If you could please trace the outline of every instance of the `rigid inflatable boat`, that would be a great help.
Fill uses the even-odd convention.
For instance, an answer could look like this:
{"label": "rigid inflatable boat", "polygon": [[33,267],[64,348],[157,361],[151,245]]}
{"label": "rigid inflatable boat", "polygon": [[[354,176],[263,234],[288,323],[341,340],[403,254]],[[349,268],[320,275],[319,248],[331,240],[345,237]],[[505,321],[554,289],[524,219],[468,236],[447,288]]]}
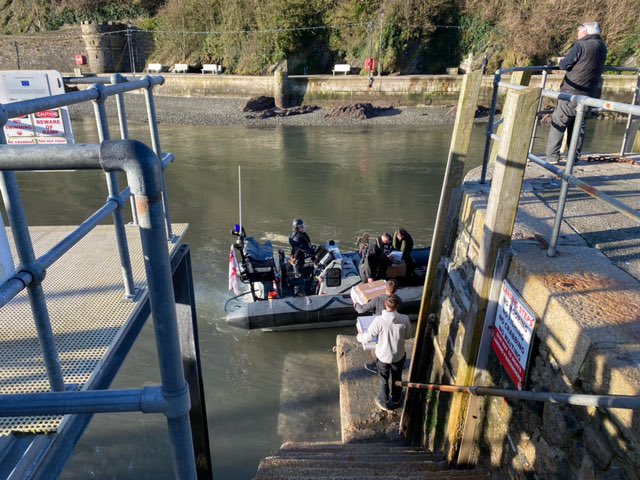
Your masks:
{"label": "rigid inflatable boat", "polygon": [[[225,304],[226,322],[235,327],[246,329],[280,330],[320,328],[354,324],[357,316],[350,293],[352,287],[361,283],[358,268],[360,257],[357,251],[341,252],[338,243],[332,240],[315,247],[316,255],[305,263],[305,274],[301,277],[295,277],[292,265],[281,248],[275,257],[273,246],[269,240],[262,244],[253,237],[245,235],[244,229],[231,231],[239,239],[232,245],[230,257],[230,287],[234,281],[246,285],[247,289],[231,298]],[[430,248],[413,249],[412,256],[416,265],[414,275],[396,278],[401,286],[397,293],[403,301],[402,312],[410,316],[416,316],[420,307],[425,272]]]}

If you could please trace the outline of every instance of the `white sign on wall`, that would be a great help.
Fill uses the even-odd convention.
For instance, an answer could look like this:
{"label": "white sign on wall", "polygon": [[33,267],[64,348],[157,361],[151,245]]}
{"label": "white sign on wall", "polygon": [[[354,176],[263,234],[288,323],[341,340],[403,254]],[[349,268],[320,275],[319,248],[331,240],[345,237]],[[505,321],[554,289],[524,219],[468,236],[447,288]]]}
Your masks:
{"label": "white sign on wall", "polygon": [[505,279],[503,283],[496,315],[491,346],[519,391],[523,389],[530,355],[532,340],[537,318],[510,283]]}
{"label": "white sign on wall", "polygon": [[[74,142],[68,110],[65,106],[57,109],[43,111],[10,119],[4,127],[4,131],[8,144],[70,144]],[[0,75],[0,103],[9,103],[56,95],[64,93],[64,87],[61,74],[56,71],[2,71]]]}

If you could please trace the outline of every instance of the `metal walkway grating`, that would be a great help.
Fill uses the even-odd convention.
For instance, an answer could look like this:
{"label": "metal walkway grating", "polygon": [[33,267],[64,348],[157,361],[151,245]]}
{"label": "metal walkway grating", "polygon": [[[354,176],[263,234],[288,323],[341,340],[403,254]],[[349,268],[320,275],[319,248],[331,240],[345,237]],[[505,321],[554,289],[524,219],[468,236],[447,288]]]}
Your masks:
{"label": "metal walkway grating", "polygon": [[[61,363],[65,384],[76,384],[80,390],[88,381],[122,328],[132,316],[146,295],[146,291],[134,302],[124,300],[123,280],[113,225],[100,225],[93,230],[48,270],[43,285]],[[0,394],[49,391],[49,386],[27,293],[24,291],[0,310]],[[14,432],[37,433],[49,433],[55,431],[62,420],[62,416],[0,418],[0,437]],[[48,226],[44,227],[30,227],[36,257],[40,256],[60,241],[76,227],[70,226]],[[139,231],[137,226],[127,225],[126,230],[136,288],[145,287],[146,283]],[[174,235],[181,239],[187,228],[187,224],[177,224],[172,226]],[[10,229],[6,229],[14,259],[17,258]],[[169,245],[171,254],[180,244],[179,240]]]}

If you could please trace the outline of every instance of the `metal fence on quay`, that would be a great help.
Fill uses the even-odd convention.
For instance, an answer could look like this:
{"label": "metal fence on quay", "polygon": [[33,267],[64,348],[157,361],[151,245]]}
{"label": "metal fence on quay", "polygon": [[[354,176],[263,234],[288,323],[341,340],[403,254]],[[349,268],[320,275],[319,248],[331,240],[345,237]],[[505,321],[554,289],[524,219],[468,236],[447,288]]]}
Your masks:
{"label": "metal fence on quay", "polygon": [[559,177],[562,182],[555,219],[547,253],[551,257],[555,256],[567,198],[568,187],[572,186],[605,203],[629,218],[640,223],[640,213],[609,195],[572,175],[575,162],[581,126],[589,109],[597,109],[625,114],[627,118],[625,130],[619,155],[623,157],[629,154],[629,142],[632,137],[632,120],[640,118],[640,106],[636,105],[640,91],[640,68],[605,67],[606,71],[635,74],[637,78],[631,104],[615,102],[584,96],[554,91],[546,89],[548,73],[558,68],[551,66],[531,66],[500,69],[495,72],[493,84],[492,102],[490,108],[481,175],[481,183],[485,182],[492,146],[492,140],[501,141],[495,130],[502,123],[502,119],[495,121],[499,88],[515,90],[524,89],[524,86],[502,81],[503,75],[516,72],[542,73],[541,85],[542,91],[538,104],[537,113],[538,118],[553,111],[541,110],[543,98],[570,101],[577,103],[576,115],[567,154],[564,171],[532,153],[538,122],[535,122],[529,148],[528,159]]}
{"label": "metal fence on quay", "polygon": [[[51,392],[0,395],[0,417],[47,415],[88,414],[107,412],[126,412],[163,413],[167,419],[176,476],[185,479],[196,478],[193,444],[189,419],[190,397],[183,370],[169,253],[167,243],[172,238],[171,225],[163,170],[173,161],[173,155],[161,152],[152,88],[165,82],[162,77],[126,78],[116,74],[110,78],[79,79],[69,83],[93,83],[88,89],[54,96],[0,105],[0,187],[9,219],[19,261],[16,274],[0,286],[0,307],[5,305],[23,290],[27,289]],[[111,213],[113,217],[123,277],[123,295],[131,301],[136,296],[122,210],[130,198],[133,220],[139,227],[148,288],[150,307],[155,329],[162,385],[126,390],[71,391],[65,383],[45,296],[41,283],[47,269]],[[109,196],[104,205],[46,253],[36,258],[16,177],[16,171],[102,169],[106,174]],[[9,118],[89,101],[93,103],[100,143],[83,145],[7,145],[2,128]],[[123,93],[141,89],[145,93],[152,148],[129,138]],[[111,96],[116,96],[121,140],[111,140],[104,100]],[[129,186],[120,192],[116,175],[119,171],[125,173]]]}

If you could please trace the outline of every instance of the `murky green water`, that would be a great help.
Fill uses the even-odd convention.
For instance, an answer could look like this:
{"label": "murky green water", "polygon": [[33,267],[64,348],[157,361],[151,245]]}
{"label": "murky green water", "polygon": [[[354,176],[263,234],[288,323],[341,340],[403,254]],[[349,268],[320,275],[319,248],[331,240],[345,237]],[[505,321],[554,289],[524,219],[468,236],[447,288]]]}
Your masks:
{"label": "murky green water", "polygon": [[[294,217],[304,218],[314,243],[334,238],[348,248],[363,231],[378,234],[402,226],[410,231],[418,245],[428,244],[431,235],[452,127],[288,127],[273,128],[162,126],[163,150],[174,152],[177,160],[166,175],[173,222],[188,222],[190,226],[185,242],[191,245],[211,445],[216,479],[251,479],[261,458],[273,452],[286,440],[339,440],[338,386],[334,352],[335,334],[351,332],[350,328],[280,333],[243,332],[229,328],[224,323],[223,305],[227,295],[227,265],[230,240],[229,229],[238,219],[237,166],[243,166],[243,223],[250,234],[273,240],[276,245],[285,243]],[[95,416],[62,475],[64,479],[109,478],[155,479],[172,477],[171,453],[164,418],[156,415],[125,414]],[[78,224],[107,197],[102,174],[92,172],[19,175],[31,224]],[[112,386],[122,388],[158,382],[153,333],[148,323]],[[470,166],[479,165],[485,126],[475,128]],[[95,141],[94,124],[89,120],[74,125],[78,140]],[[597,127],[602,135],[619,134],[624,125],[607,121]],[[133,125],[132,135],[148,143],[145,126]],[[605,150],[616,148],[612,140]]]}

